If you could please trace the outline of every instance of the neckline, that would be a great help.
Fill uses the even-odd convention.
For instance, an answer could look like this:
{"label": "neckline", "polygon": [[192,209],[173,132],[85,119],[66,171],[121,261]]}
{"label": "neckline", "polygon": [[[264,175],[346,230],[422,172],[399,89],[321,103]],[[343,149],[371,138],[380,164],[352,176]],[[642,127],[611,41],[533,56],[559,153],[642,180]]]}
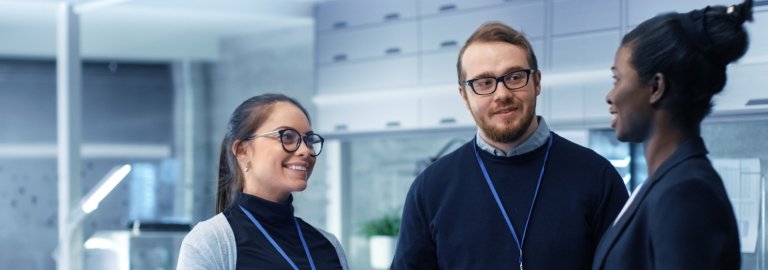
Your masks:
{"label": "neckline", "polygon": [[[538,158],[542,157],[546,154],[548,145],[549,144],[545,143],[538,147],[533,150],[519,155],[509,156],[497,156],[484,150],[478,149],[478,153],[483,159],[487,163],[511,164],[533,162],[538,160]],[[553,137],[553,145],[557,143],[557,138]],[[473,143],[477,142],[470,142]]]}
{"label": "neckline", "polygon": [[262,223],[274,225],[293,224],[294,222],[294,209],[292,205],[293,198],[290,194],[285,202],[274,202],[249,194],[240,192],[237,199],[237,203],[246,209],[257,219]]}

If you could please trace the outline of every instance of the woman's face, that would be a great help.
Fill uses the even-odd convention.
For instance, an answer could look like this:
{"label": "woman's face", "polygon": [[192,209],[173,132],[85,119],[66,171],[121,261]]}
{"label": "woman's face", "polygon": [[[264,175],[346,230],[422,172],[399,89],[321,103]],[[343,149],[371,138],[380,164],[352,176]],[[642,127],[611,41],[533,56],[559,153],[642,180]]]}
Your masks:
{"label": "woman's face", "polygon": [[651,95],[654,87],[640,83],[637,71],[631,62],[633,47],[625,45],[619,48],[616,54],[614,66],[611,69],[614,75],[614,86],[605,99],[610,106],[610,112],[614,117],[611,125],[616,131],[617,139],[626,142],[642,142],[647,138],[650,131],[653,113],[653,109],[651,105]]}
{"label": "woman's face", "polygon": [[[303,140],[297,150],[293,152],[286,152],[282,146],[279,133],[257,138],[244,142],[241,151],[238,155],[238,161],[245,180],[243,192],[273,201],[281,201],[287,198],[289,193],[295,191],[303,191],[307,186],[307,181],[312,172],[316,158],[309,154],[315,151],[310,151]],[[296,106],[287,102],[276,102],[267,120],[257,129],[253,135],[258,135],[288,128],[294,129],[303,135],[312,132],[307,116]],[[248,167],[248,172],[243,171]],[[285,146],[290,150],[290,146]]]}

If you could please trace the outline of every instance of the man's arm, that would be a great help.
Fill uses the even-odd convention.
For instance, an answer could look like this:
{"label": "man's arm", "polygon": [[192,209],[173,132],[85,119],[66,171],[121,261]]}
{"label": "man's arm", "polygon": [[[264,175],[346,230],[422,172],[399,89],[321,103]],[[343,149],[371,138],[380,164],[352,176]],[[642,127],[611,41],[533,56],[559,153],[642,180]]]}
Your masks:
{"label": "man's arm", "polygon": [[607,229],[610,228],[626,202],[629,196],[622,178],[612,165],[608,165],[604,168],[603,175],[603,190],[602,199],[600,202],[592,223],[594,247],[596,248],[602,237]]}
{"label": "man's arm", "polygon": [[433,240],[429,228],[429,219],[424,210],[422,186],[424,182],[423,173],[416,178],[407,195],[404,207],[397,247],[391,269],[396,270],[416,269],[420,270],[425,269],[438,269],[436,249],[436,244]]}

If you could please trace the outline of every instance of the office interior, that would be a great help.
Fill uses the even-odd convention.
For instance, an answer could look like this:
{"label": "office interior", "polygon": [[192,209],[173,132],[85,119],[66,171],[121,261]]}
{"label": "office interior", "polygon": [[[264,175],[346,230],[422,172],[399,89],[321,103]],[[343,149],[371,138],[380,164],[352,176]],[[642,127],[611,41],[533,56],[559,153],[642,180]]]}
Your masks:
{"label": "office interior", "polygon": [[[190,227],[214,216],[219,150],[230,114],[246,98],[265,93],[280,93],[293,97],[309,110],[314,131],[327,139],[305,191],[294,193],[296,216],[337,236],[346,251],[351,269],[382,269],[370,239],[363,230],[364,223],[387,215],[398,216],[412,181],[431,162],[472,139],[478,129],[457,90],[456,59],[468,36],[485,21],[500,21],[524,32],[531,42],[542,73],[542,90],[535,110],[554,132],[607,158],[621,174],[629,192],[648,178],[642,144],[619,142],[615,137],[605,97],[612,87],[611,66],[623,35],[648,18],[667,12],[684,12],[710,5],[734,5],[739,1],[707,0],[395,0],[78,0],[66,2],[47,0],[0,0],[0,269],[56,269],[61,244],[67,245],[72,269],[175,269],[180,244]],[[701,132],[713,163],[723,179],[738,219],[742,248],[742,269],[767,269],[764,228],[766,179],[768,172],[768,25],[768,0],[755,1],[754,22],[745,24],[751,38],[747,55],[727,67],[728,80],[724,91],[715,97],[713,112],[704,120]],[[61,166],[76,170],[68,173],[65,188],[69,188],[72,243],[60,243]],[[61,73],[64,63],[80,66],[78,74]],[[67,100],[61,96],[78,90],[80,101]],[[73,214],[81,204],[89,206],[87,213]],[[61,118],[71,112],[82,117]],[[74,141],[61,138],[65,135],[75,136]]]}

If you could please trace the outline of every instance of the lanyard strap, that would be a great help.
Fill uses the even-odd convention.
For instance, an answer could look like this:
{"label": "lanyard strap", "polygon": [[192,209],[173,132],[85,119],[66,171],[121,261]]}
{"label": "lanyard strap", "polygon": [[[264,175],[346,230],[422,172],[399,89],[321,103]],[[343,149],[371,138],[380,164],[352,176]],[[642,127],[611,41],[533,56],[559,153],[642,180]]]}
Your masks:
{"label": "lanyard strap", "polygon": [[490,178],[482,160],[477,150],[477,146],[476,137],[473,141],[473,146],[477,159],[486,181],[490,188],[500,210],[518,246],[520,252],[519,259],[520,267],[522,270],[522,248],[524,241],[525,235],[532,211],[539,189],[545,168],[552,142],[553,135],[550,131],[550,135],[548,143],[547,150],[538,181],[536,189],[528,216],[522,236],[523,237],[519,240],[507,214],[507,213],[501,202],[494,186]]}
{"label": "lanyard strap", "polygon": [[[240,205],[238,204],[240,208],[257,227],[263,234],[273,246],[286,260],[293,268],[293,269],[298,270],[298,268],[287,255],[279,246],[267,232],[253,216],[250,212]],[[299,224],[294,216],[293,218],[295,222],[302,243],[307,255],[312,270],[316,270],[313,260],[311,256],[307,245],[303,237]]]}

